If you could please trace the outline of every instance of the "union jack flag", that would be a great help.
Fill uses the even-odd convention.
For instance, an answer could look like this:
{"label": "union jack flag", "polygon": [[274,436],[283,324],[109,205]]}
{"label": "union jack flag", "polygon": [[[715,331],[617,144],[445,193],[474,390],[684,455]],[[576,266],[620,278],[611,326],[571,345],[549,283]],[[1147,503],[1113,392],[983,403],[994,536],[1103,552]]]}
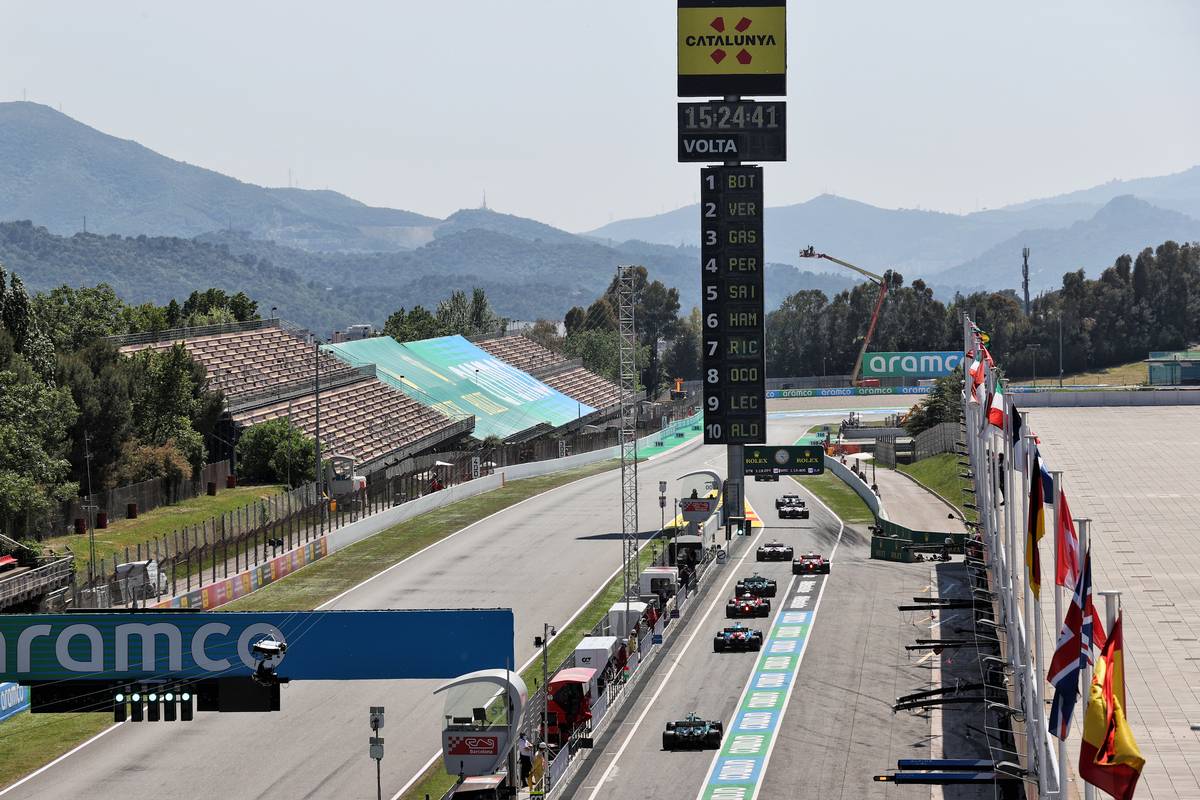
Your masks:
{"label": "union jack flag", "polygon": [[1099,640],[1101,648],[1106,637],[1096,615],[1091,593],[1090,547],[1085,555],[1073,596],[1058,637],[1057,647],[1049,666],[1048,680],[1055,688],[1048,727],[1051,734],[1065,740],[1068,734],[1072,715],[1079,693],[1079,678],[1082,667],[1094,664],[1093,648]]}

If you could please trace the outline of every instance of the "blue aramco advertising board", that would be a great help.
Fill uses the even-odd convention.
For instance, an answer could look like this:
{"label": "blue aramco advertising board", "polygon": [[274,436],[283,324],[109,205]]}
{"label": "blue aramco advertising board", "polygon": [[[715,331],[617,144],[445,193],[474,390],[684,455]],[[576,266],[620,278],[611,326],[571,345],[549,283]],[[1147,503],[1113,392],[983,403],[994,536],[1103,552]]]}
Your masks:
{"label": "blue aramco advertising board", "polygon": [[963,358],[963,351],[938,351],[934,352],[887,352],[867,353],[864,359],[862,370],[863,377],[880,377],[932,378],[944,376],[959,368]]}
{"label": "blue aramco advertising board", "polygon": [[511,609],[473,610],[325,611],[283,612],[125,612],[16,615],[0,615],[0,680],[26,682],[70,680],[133,680],[165,676],[194,679],[249,676],[256,670],[254,644],[269,637],[288,646],[276,669],[280,677],[319,680],[451,678],[471,671],[512,665],[514,623]]}

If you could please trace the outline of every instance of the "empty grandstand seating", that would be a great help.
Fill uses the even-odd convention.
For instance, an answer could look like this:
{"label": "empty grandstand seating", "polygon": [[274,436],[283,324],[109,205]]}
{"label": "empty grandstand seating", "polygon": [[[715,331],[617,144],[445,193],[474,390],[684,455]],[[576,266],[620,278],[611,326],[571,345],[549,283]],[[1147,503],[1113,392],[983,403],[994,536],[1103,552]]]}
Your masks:
{"label": "empty grandstand seating", "polygon": [[578,365],[568,362],[565,358],[523,335],[511,335],[474,342],[477,346],[520,370],[530,373],[554,389],[580,402],[598,409],[605,409],[619,403],[619,387],[609,380]]}
{"label": "empty grandstand seating", "polygon": [[[440,413],[416,402],[403,393],[374,378],[366,378],[321,393],[321,438],[326,451],[352,455],[361,463],[366,463],[395,451],[399,447],[407,447],[456,423]],[[290,415],[292,423],[311,436],[315,433],[315,398],[312,393],[300,398],[273,403],[256,409],[234,413],[231,418],[240,428]]]}
{"label": "empty grandstand seating", "polygon": [[601,376],[591,372],[580,366],[543,377],[543,382],[560,392],[599,410],[607,409],[619,403],[619,386]]}
{"label": "empty grandstand seating", "polygon": [[[191,356],[205,366],[211,388],[223,391],[229,404],[237,406],[241,398],[260,394],[272,387],[312,382],[314,362],[313,346],[296,334],[278,327],[269,326],[255,329],[191,338],[127,345],[121,348],[121,353],[130,354],[147,349],[164,350],[182,341]],[[321,381],[331,381],[353,374],[353,369],[328,354],[321,354]]]}
{"label": "empty grandstand seating", "polygon": [[566,360],[558,354],[542,346],[528,337],[516,335],[482,340],[475,342],[477,346],[522,371],[533,374],[541,368],[562,363]]}
{"label": "empty grandstand seating", "polygon": [[[116,338],[122,353],[129,355],[148,349],[164,350],[180,342],[207,369],[210,388],[223,390],[233,424],[240,428],[290,415],[292,422],[309,436],[316,434],[316,408],[313,346],[301,333],[274,319],[228,326],[226,330],[203,329],[168,331],[163,334]],[[351,366],[324,351],[319,355],[321,378],[321,436],[324,452],[353,456],[360,466],[369,468],[372,461],[393,454],[407,454],[471,430],[474,418],[454,419],[419,402],[375,377],[374,369]]]}

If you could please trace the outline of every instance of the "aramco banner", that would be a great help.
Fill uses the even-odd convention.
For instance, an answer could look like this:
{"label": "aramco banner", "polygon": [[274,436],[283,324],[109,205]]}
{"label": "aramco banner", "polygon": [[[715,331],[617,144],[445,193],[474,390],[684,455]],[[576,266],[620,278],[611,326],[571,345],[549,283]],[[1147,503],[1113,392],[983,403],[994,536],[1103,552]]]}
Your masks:
{"label": "aramco banner", "polygon": [[320,680],[450,678],[469,672],[513,663],[513,615],[510,609],[269,612],[105,612],[70,614],[0,615],[0,680],[19,682],[77,680],[139,680],[160,677],[196,679],[253,675],[257,663],[256,644],[268,638],[288,646],[277,667],[280,677]]}
{"label": "aramco banner", "polygon": [[888,352],[866,353],[862,370],[863,377],[877,377],[930,378],[948,375],[960,366],[963,358],[963,351],[939,351],[935,352]]}

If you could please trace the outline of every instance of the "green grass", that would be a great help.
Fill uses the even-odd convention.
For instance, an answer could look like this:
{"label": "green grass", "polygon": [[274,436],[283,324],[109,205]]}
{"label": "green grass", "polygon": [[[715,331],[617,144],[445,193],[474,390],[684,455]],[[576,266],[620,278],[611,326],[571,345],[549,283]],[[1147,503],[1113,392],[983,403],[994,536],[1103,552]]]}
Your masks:
{"label": "green grass", "polygon": [[[1141,360],[1100,370],[1082,372],[1064,376],[1063,385],[1092,385],[1097,384],[1120,385],[1143,385],[1148,383],[1148,367]],[[1014,379],[1014,382],[1023,385],[1058,386],[1058,379],[1056,375],[1052,377],[1039,378],[1035,381],[1023,379]]]}
{"label": "green grass", "polygon": [[242,611],[307,610],[315,607],[435,542],[468,525],[535,495],[582,478],[612,469],[619,462],[610,460],[563,472],[508,482],[504,487],[463,500],[398,524],[304,568],[301,581],[286,580],[271,584],[251,594],[225,605],[224,609]]}
{"label": "green grass", "polygon": [[[112,552],[117,551],[124,560],[124,548],[131,547],[131,557],[136,557],[134,552],[138,544],[145,543],[191,525],[198,525],[205,521],[245,506],[259,499],[276,495],[285,489],[280,485],[263,485],[259,486],[242,486],[232,489],[220,489],[214,497],[204,495],[143,513],[135,520],[112,521],[106,529],[95,531],[97,557],[111,562]],[[59,552],[69,546],[74,554],[77,575],[86,576],[88,569],[88,535],[72,535],[49,538],[43,543]]]}
{"label": "green grass", "polygon": [[964,508],[963,503],[966,496],[961,490],[970,486],[970,481],[960,476],[960,472],[967,469],[957,464],[959,456],[952,453],[944,453],[917,461],[913,464],[898,464],[899,470],[915,478],[926,486],[932,489],[957,507],[969,521],[975,521],[977,517],[974,511]]}
{"label": "green grass", "polygon": [[0,786],[6,786],[63,754],[113,724],[111,714],[32,714],[25,710],[0,724]]}
{"label": "green grass", "polygon": [[[559,630],[558,635],[551,640],[547,660],[551,670],[555,669],[593,629],[622,596],[624,578],[619,574],[567,627]],[[432,766],[411,789],[402,796],[400,800],[424,800],[427,793],[430,798],[440,798],[453,786],[457,778],[445,772],[443,763],[439,761]],[[542,665],[540,657],[520,674],[531,693],[542,685]],[[644,547],[640,554],[639,572],[650,564],[660,551],[659,542],[653,541]]]}
{"label": "green grass", "polygon": [[[222,607],[228,610],[304,610],[313,608],[415,552],[488,515],[552,488],[614,468],[619,462],[611,460],[550,475],[513,481],[501,488],[450,505],[397,525],[304,568],[296,574]],[[110,714],[59,714],[34,716],[26,712],[0,724],[0,787],[10,784],[113,724]],[[570,634],[569,629],[560,633],[551,649],[552,658],[564,659],[565,651],[556,644]],[[253,487],[242,492],[240,503],[248,502],[266,487]],[[600,597],[588,609],[589,614],[606,600]],[[218,496],[235,494],[230,490]],[[595,624],[597,615],[587,627]]]}
{"label": "green grass", "polygon": [[800,477],[792,476],[798,483],[821,499],[839,517],[846,523],[874,523],[874,516],[862,498],[844,482],[831,472],[827,471],[821,475]]}

